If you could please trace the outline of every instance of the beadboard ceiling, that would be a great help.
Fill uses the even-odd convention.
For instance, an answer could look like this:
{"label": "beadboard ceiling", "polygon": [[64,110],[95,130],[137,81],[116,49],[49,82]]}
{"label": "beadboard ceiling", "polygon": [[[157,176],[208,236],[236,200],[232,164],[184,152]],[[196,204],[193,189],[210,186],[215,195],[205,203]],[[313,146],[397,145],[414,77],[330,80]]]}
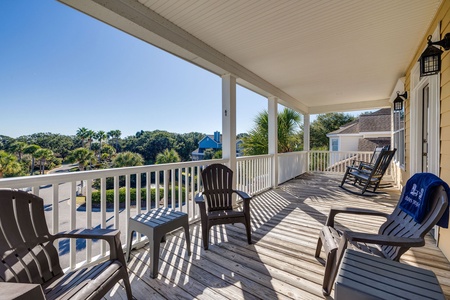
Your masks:
{"label": "beadboard ceiling", "polygon": [[220,75],[230,73],[238,77],[239,83],[264,95],[278,97],[281,103],[308,113],[317,113],[331,111],[382,107],[387,105],[398,79],[404,76],[409,64],[414,57],[439,7],[441,0],[342,0],[338,1],[318,0],[163,0],[59,0],[133,35]]}

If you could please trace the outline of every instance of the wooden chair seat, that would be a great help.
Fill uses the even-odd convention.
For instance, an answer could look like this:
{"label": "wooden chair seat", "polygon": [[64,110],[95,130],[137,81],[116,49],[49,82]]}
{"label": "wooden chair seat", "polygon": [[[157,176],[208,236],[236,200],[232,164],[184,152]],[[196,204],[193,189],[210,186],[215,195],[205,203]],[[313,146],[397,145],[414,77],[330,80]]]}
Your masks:
{"label": "wooden chair seat", "polygon": [[210,211],[208,215],[209,219],[218,219],[237,218],[241,218],[239,217],[245,218],[245,215],[243,211],[236,211],[223,210],[219,211]]}
{"label": "wooden chair seat", "polygon": [[99,296],[105,291],[98,291],[99,282],[105,283],[110,281],[110,285],[114,285],[120,278],[120,271],[123,266],[119,261],[107,261],[91,267],[70,272],[67,273],[53,281],[42,285],[46,299],[70,299],[75,295],[80,299],[88,299],[94,297],[95,295]]}

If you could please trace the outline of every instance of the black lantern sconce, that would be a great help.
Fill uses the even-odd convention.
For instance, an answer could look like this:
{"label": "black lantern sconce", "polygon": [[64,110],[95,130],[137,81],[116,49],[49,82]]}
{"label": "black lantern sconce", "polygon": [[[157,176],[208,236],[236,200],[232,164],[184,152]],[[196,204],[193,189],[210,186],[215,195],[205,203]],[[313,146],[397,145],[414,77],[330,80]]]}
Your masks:
{"label": "black lantern sconce", "polygon": [[400,95],[400,92],[397,91],[397,96],[393,102],[394,106],[394,111],[402,111],[403,109],[403,103],[407,98],[407,94],[406,90],[403,94]]}
{"label": "black lantern sconce", "polygon": [[450,33],[447,33],[441,41],[433,42],[431,41],[432,35],[428,36],[428,46],[422,54],[419,59],[420,65],[420,76],[428,76],[436,74],[440,72],[441,68],[441,55],[443,52],[442,50],[434,46],[435,45],[441,46],[446,50],[450,50]]}

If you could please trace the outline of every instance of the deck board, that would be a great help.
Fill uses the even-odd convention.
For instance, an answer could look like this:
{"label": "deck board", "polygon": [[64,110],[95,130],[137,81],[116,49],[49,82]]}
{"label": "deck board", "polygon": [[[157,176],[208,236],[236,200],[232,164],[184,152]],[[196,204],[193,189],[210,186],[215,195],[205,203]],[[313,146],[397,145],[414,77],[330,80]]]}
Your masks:
{"label": "deck board", "polygon": [[[155,279],[149,278],[149,251],[146,247],[132,251],[132,261],[128,264],[134,297],[140,299],[324,299],[321,290],[324,268],[314,255],[319,230],[325,222],[331,206],[349,206],[367,208],[388,212],[393,211],[401,192],[391,187],[382,189],[376,195],[367,197],[351,193],[338,187],[341,177],[321,174],[305,174],[297,178],[253,198],[252,203],[252,245],[246,244],[245,229],[242,224],[214,226],[211,232],[211,244],[208,251],[203,251],[200,224],[195,222],[190,228],[193,255],[188,256],[185,247],[184,232],[176,231],[168,235],[166,243],[162,244],[159,266],[159,276]],[[401,262],[431,270],[436,274],[447,299],[450,299],[450,263],[435,245],[432,236],[426,236],[426,246],[410,250],[402,256]],[[378,226],[384,221],[382,217],[363,219],[340,215],[337,219],[337,227],[375,232]],[[126,299],[123,287],[117,285],[105,299]],[[331,295],[328,299],[333,299],[334,290]]]}

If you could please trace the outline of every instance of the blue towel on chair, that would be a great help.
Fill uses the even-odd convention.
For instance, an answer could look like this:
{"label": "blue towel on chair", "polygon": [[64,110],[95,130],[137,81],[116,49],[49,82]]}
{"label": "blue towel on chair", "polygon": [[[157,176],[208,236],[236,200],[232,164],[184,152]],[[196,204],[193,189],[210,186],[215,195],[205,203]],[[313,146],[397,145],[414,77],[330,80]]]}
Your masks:
{"label": "blue towel on chair", "polygon": [[[415,222],[421,223],[429,208],[428,200],[434,187],[441,185],[444,187],[447,193],[447,196],[450,200],[450,190],[449,185],[435,175],[430,173],[417,173],[408,180],[405,187],[405,192],[402,199],[400,201],[400,208],[405,212],[414,218]],[[449,216],[449,208],[447,207],[445,212],[437,224],[439,226],[446,228],[448,228]]]}

